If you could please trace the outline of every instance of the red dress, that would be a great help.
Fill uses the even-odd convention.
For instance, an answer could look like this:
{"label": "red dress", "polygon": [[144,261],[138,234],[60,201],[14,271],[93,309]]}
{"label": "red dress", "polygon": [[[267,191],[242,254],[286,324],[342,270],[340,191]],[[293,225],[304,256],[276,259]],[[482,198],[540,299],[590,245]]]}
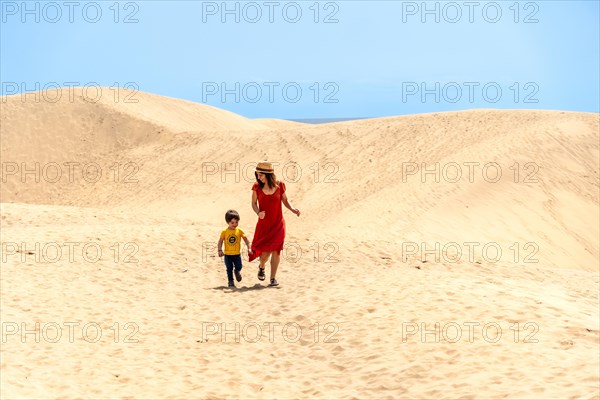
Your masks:
{"label": "red dress", "polygon": [[251,246],[254,255],[249,256],[249,262],[259,257],[262,252],[269,252],[276,251],[279,255],[283,248],[285,236],[285,222],[283,218],[281,198],[286,189],[285,184],[281,182],[274,193],[270,195],[265,194],[256,181],[251,189],[257,193],[258,205],[260,211],[265,211],[265,217],[262,219],[258,219]]}

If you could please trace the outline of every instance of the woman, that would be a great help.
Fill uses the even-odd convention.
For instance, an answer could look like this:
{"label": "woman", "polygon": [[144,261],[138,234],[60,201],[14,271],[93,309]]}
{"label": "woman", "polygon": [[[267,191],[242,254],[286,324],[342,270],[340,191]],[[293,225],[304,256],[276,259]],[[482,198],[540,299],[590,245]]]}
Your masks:
{"label": "woman", "polygon": [[292,207],[287,198],[285,183],[277,181],[271,162],[259,162],[255,171],[256,182],[252,188],[252,207],[259,217],[256,227],[251,247],[253,254],[249,257],[250,262],[259,256],[259,266],[258,279],[262,281],[265,277],[265,264],[270,259],[271,270],[269,286],[277,286],[276,274],[285,237],[285,223],[282,212],[282,203],[291,211],[299,217],[300,211]]}

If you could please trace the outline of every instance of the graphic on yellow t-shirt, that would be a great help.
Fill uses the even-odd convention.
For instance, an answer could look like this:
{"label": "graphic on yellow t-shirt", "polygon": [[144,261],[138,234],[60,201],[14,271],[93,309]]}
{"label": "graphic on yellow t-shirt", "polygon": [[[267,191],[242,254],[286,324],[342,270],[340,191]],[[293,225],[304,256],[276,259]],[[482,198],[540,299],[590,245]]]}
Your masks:
{"label": "graphic on yellow t-shirt", "polygon": [[241,251],[241,238],[246,236],[242,229],[238,228],[234,230],[227,228],[221,232],[221,239],[223,239],[224,247],[224,255],[239,255]]}

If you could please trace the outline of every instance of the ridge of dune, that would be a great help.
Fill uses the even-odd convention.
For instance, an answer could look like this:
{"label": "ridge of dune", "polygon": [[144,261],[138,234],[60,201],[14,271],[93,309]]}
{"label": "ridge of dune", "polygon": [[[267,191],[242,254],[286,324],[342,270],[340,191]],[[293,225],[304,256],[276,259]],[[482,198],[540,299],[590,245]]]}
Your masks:
{"label": "ridge of dune", "polygon": [[306,127],[307,124],[300,122],[288,120],[272,118],[257,118],[252,120],[260,123],[260,124],[270,128],[274,128],[281,129],[289,128],[289,129]]}
{"label": "ridge of dune", "polygon": [[220,108],[205,104],[139,91],[133,91],[129,89],[120,89],[120,95],[124,99],[129,98],[128,102],[115,102],[111,96],[102,96],[99,102],[120,112],[125,112],[140,119],[148,121],[164,127],[175,133],[187,131],[207,131],[240,130],[248,131],[265,130],[265,126],[259,122]]}

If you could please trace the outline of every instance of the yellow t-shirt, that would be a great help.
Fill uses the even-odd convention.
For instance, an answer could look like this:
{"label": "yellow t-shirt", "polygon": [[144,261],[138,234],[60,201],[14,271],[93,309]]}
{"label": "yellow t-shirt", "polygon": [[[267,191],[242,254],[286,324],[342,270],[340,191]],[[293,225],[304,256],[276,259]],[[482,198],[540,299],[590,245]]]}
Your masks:
{"label": "yellow t-shirt", "polygon": [[227,228],[221,232],[220,238],[223,239],[224,245],[224,255],[239,255],[241,252],[241,238],[246,236],[242,229],[238,228],[234,230]]}

